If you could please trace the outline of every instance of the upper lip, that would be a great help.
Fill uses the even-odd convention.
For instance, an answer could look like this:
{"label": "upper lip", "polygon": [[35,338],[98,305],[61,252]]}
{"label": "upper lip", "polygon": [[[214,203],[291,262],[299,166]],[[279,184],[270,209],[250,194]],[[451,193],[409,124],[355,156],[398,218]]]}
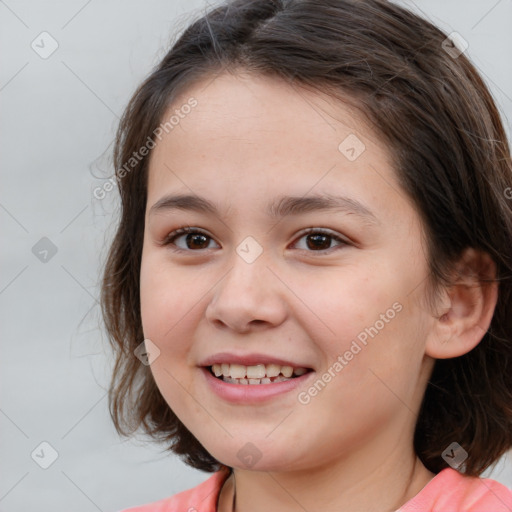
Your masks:
{"label": "upper lip", "polygon": [[240,355],[224,352],[210,356],[202,361],[198,366],[208,367],[214,364],[238,364],[246,366],[250,366],[260,364],[277,364],[281,366],[290,366],[294,368],[303,368],[312,369],[308,365],[302,364],[271,355],[261,354],[255,353]]}

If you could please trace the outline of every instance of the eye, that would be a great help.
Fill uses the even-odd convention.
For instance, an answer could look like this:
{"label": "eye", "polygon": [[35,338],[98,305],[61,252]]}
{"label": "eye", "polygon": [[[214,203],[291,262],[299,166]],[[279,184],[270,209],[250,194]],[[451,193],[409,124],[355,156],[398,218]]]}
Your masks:
{"label": "eye", "polygon": [[[167,235],[161,244],[165,246],[169,245],[173,245],[178,248],[175,250],[180,250],[184,251],[196,249],[208,249],[209,240],[214,241],[211,237],[203,231],[196,228],[185,227],[176,230]],[[183,237],[185,237],[184,247],[175,243],[175,241]]]}
{"label": "eye", "polygon": [[302,247],[303,250],[311,249],[315,252],[319,252],[326,251],[332,248],[331,243],[333,240],[337,242],[342,246],[349,245],[347,241],[327,230],[314,228],[310,228],[305,232],[303,233],[299,240],[306,239],[306,248]]}
{"label": "eye", "polygon": [[[205,232],[197,228],[187,227],[183,227],[168,234],[160,244],[164,246],[172,245],[179,251],[199,250],[212,248],[209,243],[214,239]],[[311,250],[307,252],[322,252],[334,248],[331,247],[332,241],[337,241],[339,246],[350,245],[347,241],[327,230],[315,228],[310,228],[303,233],[299,240],[306,239],[306,246],[298,249],[305,250]],[[181,246],[175,242],[181,238],[184,238],[184,242]]]}

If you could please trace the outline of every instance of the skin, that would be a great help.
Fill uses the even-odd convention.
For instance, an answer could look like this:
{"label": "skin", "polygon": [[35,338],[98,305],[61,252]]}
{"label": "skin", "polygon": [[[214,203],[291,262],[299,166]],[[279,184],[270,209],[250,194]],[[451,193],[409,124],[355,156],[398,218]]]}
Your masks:
{"label": "skin", "polygon": [[[170,113],[193,96],[199,104],[159,141],[151,154],[140,287],[143,334],[159,347],[160,355],[150,366],[156,382],[167,403],[202,445],[218,460],[235,469],[220,493],[219,512],[231,511],[236,480],[236,511],[394,511],[416,494],[435,476],[422,465],[413,450],[413,433],[421,400],[436,358],[453,357],[467,352],[479,342],[490,322],[496,298],[496,288],[456,286],[441,294],[436,315],[426,305],[428,271],[422,224],[413,203],[398,186],[389,151],[355,111],[319,92],[297,88],[276,79],[240,72],[198,82],[174,101]],[[226,351],[238,353],[260,352],[307,363],[320,377],[361,333],[397,302],[403,307],[307,405],[299,403],[295,390],[260,404],[243,405],[226,402],[210,390],[198,366],[207,356]],[[265,205],[281,195],[327,194],[350,196],[372,210],[376,219],[375,225],[351,212],[316,211],[284,216],[278,223],[266,215]],[[195,194],[216,202],[221,209],[220,216],[178,209],[150,214],[150,209],[164,194]],[[463,261],[461,276],[493,272],[492,262],[471,250]],[[186,225],[202,229],[210,238],[186,242],[186,234],[174,240],[175,246],[160,244],[169,233]],[[328,237],[322,252],[301,231],[310,227],[327,229],[346,240],[346,245]],[[250,265],[236,253],[236,247],[249,235],[262,247],[263,253]],[[356,134],[367,149],[352,162],[337,147],[349,134]],[[248,441],[254,444],[262,455],[256,465],[249,468],[236,455]]]}

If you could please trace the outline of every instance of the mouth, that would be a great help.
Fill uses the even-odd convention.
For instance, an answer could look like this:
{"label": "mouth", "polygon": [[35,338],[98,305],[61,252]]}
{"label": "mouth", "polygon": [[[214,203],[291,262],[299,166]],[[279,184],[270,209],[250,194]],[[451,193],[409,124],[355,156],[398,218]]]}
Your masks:
{"label": "mouth", "polygon": [[248,366],[237,364],[221,363],[223,364],[215,364],[206,367],[213,376],[219,380],[231,384],[254,385],[264,385],[287,381],[314,371],[310,368],[286,366],[282,366],[278,364],[259,364]]}

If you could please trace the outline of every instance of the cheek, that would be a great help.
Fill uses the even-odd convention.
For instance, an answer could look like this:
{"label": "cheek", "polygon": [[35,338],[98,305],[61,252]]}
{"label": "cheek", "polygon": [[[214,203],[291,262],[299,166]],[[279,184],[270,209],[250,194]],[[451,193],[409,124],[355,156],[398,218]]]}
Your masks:
{"label": "cheek", "polygon": [[204,297],[206,293],[213,285],[211,274],[207,276],[207,270],[202,274],[189,268],[180,268],[170,265],[164,254],[149,252],[143,255],[141,265],[140,288],[141,314],[144,336],[150,339],[158,345],[165,359],[173,361],[184,357],[192,344],[191,332],[200,320],[202,307],[204,310]]}
{"label": "cheek", "polygon": [[[403,273],[391,272],[384,265],[353,267],[328,276],[324,279],[304,279],[300,288],[311,311],[305,309],[302,316],[297,315],[316,343],[322,343],[321,348],[326,357],[325,363],[328,368],[340,355],[348,362],[341,372],[349,379],[356,379],[367,373],[369,368],[377,369],[392,377],[393,372],[403,373],[403,368],[408,364],[415,365],[422,359],[422,344],[425,334],[420,310],[414,306],[408,281]],[[320,326],[320,330],[315,336],[315,326]]]}
{"label": "cheek", "polygon": [[[296,316],[309,324],[309,329],[313,329],[314,323],[320,327],[322,336],[333,349],[342,348],[366,328],[372,325],[380,318],[380,314],[390,309],[396,300],[396,296],[390,288],[389,284],[378,278],[379,271],[375,271],[377,275],[369,272],[367,268],[351,266],[336,272],[331,268],[326,270],[323,276],[318,270],[315,276],[307,276],[297,284],[298,295],[302,302],[303,314],[299,315],[298,310]],[[392,309],[390,316],[394,314]]]}
{"label": "cheek", "polygon": [[160,346],[165,339],[165,335],[179,319],[185,315],[187,305],[185,300],[179,300],[179,297],[183,298],[186,293],[186,289],[174,279],[165,263],[157,254],[143,251],[141,266],[140,286],[141,317],[145,337],[150,339]]}
{"label": "cheek", "polygon": [[143,254],[141,265],[140,286],[141,315],[144,337],[155,343],[161,352],[151,365],[150,369],[156,384],[168,405],[180,418],[187,417],[186,410],[194,405],[187,402],[182,386],[189,388],[186,359],[190,346],[190,336],[186,336],[187,326],[192,319],[194,311],[189,299],[193,292],[180,278],[179,274],[171,271],[171,267],[160,255],[149,252]]}

